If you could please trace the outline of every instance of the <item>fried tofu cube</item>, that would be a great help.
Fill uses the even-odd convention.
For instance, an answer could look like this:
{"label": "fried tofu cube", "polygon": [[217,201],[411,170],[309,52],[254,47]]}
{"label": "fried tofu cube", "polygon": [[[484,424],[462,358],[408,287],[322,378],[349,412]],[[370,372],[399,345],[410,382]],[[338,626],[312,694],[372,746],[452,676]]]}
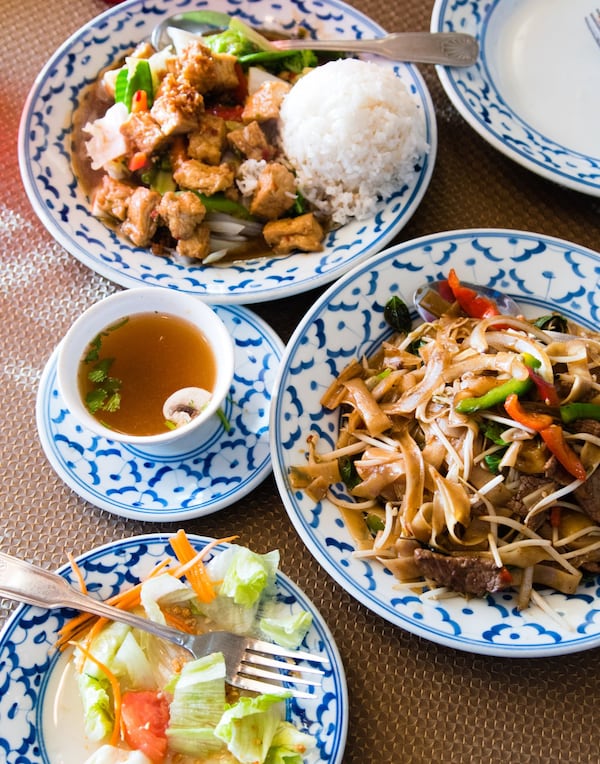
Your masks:
{"label": "fried tofu cube", "polygon": [[187,45],[178,59],[177,66],[178,77],[186,81],[201,93],[207,93],[217,91],[234,90],[238,85],[237,60],[235,56],[214,53],[199,41],[193,41]]}
{"label": "fried tofu cube", "polygon": [[195,259],[201,260],[207,256],[210,251],[210,230],[207,224],[201,224],[195,230],[192,236],[185,239],[179,239],[176,248],[177,253],[183,256]]}
{"label": "fried tofu cube", "polygon": [[104,175],[102,181],[93,194],[91,211],[94,216],[100,218],[104,217],[113,218],[119,221],[125,220],[130,200],[136,189],[134,185],[120,181],[108,175]]}
{"label": "fried tofu cube", "polygon": [[190,159],[180,162],[174,172],[173,176],[176,183],[182,188],[196,190],[209,196],[225,190],[234,183],[234,171],[226,164],[214,166],[203,163],[195,159]]}
{"label": "fried tofu cube", "polygon": [[251,95],[247,99],[242,114],[242,118],[243,122],[248,123],[254,120],[259,122],[278,118],[281,105],[283,100],[291,88],[290,84],[283,81],[271,80],[267,80],[261,84],[259,88]]}
{"label": "fried tofu cube", "polygon": [[266,165],[261,171],[257,181],[257,185],[249,207],[251,214],[269,220],[274,220],[289,210],[294,204],[296,197],[296,183],[294,174],[283,165],[277,162],[273,162]]}
{"label": "fried tofu cube", "polygon": [[161,127],[158,123],[148,111],[142,111],[130,115],[126,122],[119,128],[133,151],[139,151],[149,155],[161,149],[169,138],[162,132]]}
{"label": "fried tofu cube", "polygon": [[130,198],[126,218],[120,227],[122,231],[137,247],[144,247],[148,246],[157,229],[158,223],[157,209],[161,200],[160,194],[143,186],[138,186]]}
{"label": "fried tofu cube", "polygon": [[206,209],[196,194],[191,191],[185,191],[177,194],[169,191],[164,194],[158,207],[158,215],[160,219],[168,228],[174,239],[187,239],[193,236],[197,228],[204,219],[206,213]]}
{"label": "fried tofu cube", "polygon": [[150,113],[154,119],[160,126],[161,131],[167,136],[190,132],[197,128],[199,118],[204,108],[204,101],[202,95],[188,83],[179,79],[172,73],[167,73],[161,83],[151,108]]}
{"label": "fried tofu cube", "polygon": [[322,251],[323,247],[324,231],[312,212],[296,217],[271,221],[265,224],[263,231],[264,238],[275,254],[288,254],[295,250],[310,252]]}
{"label": "fried tofu cube", "polygon": [[193,131],[189,135],[188,153],[190,157],[210,165],[217,165],[220,163],[222,154],[226,144],[227,126],[225,120],[220,117],[207,113],[203,113],[200,118],[197,130]]}
{"label": "fried tofu cube", "polygon": [[255,119],[249,123],[228,133],[227,138],[230,144],[246,158],[259,160],[263,159],[269,161],[273,156],[276,150],[269,143],[262,129]]}

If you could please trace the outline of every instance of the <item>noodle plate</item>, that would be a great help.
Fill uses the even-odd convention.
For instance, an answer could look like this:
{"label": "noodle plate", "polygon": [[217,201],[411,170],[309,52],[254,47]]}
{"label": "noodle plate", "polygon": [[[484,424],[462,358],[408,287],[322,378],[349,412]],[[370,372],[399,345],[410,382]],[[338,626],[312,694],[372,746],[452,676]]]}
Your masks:
{"label": "noodle plate", "polygon": [[535,322],[503,315],[477,319],[462,316],[455,306],[440,318],[385,340],[372,357],[354,360],[341,372],[322,398],[324,408],[340,411],[340,428],[335,450],[322,452],[317,436],[309,433],[307,460],[289,471],[293,488],[304,490],[315,502],[327,497],[339,510],[357,546],[354,555],[378,561],[400,580],[425,590],[448,590],[474,596],[516,587],[520,609],[540,599],[535,585],[547,586],[567,594],[575,592],[583,575],[600,571],[600,390],[600,337],[561,320],[561,331],[548,330],[546,318]]}

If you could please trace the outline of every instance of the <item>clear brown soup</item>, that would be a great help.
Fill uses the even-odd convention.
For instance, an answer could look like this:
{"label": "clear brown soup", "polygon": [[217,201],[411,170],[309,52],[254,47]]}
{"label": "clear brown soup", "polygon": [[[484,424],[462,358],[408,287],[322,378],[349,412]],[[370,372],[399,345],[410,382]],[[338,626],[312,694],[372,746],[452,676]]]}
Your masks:
{"label": "clear brown soup", "polygon": [[[113,358],[109,375],[120,380],[120,408],[114,412],[100,410],[93,415],[106,426],[116,431],[133,435],[153,435],[168,431],[162,411],[164,402],[174,392],[185,387],[200,387],[212,392],[216,377],[216,361],[206,337],[192,323],[173,315],[155,311],[133,315],[111,323],[101,334],[100,359]],[[93,385],[88,378],[90,365],[81,360],[78,372],[78,386],[84,402]]]}

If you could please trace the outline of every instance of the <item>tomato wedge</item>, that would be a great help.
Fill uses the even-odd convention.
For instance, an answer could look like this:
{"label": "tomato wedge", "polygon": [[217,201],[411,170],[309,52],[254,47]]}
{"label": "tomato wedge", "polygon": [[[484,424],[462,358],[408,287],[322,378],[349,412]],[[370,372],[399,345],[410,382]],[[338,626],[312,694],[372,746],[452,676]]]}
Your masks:
{"label": "tomato wedge", "polygon": [[160,692],[148,691],[129,691],[124,693],[122,697],[121,718],[124,737],[126,742],[132,749],[141,751],[155,764],[160,764],[165,760],[167,749],[167,740],[166,731],[169,721],[169,698]]}

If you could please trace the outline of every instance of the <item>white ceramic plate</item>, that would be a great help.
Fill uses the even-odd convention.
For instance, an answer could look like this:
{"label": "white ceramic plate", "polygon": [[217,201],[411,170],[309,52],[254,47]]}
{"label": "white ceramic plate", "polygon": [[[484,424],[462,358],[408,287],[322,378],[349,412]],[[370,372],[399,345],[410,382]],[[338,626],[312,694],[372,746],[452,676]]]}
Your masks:
{"label": "white ceramic plate", "polygon": [[283,343],[275,332],[260,318],[246,307],[233,306],[213,306],[234,339],[234,376],[230,392],[221,408],[229,425],[228,431],[219,417],[215,416],[198,432],[183,440],[167,446],[141,448],[101,438],[82,426],[66,407],[56,381],[56,350],[51,356],[42,375],[38,392],[36,410],[38,431],[45,454],[58,475],[80,496],[91,503],[114,514],[144,521],[173,522],[207,515],[226,507],[242,498],[263,481],[271,471],[269,447],[269,411],[273,386],[283,351]]}
{"label": "white ceramic plate", "polygon": [[292,490],[287,479],[290,466],[304,464],[307,434],[317,432],[324,448],[334,446],[339,428],[339,414],[323,410],[319,399],[343,368],[354,358],[370,355],[391,332],[383,318],[383,307],[394,294],[411,306],[413,291],[425,281],[444,278],[452,267],[464,281],[491,286],[512,296],[521,304],[526,315],[535,316],[553,309],[591,328],[600,329],[600,293],[597,289],[600,255],[580,246],[541,235],[507,230],[466,230],[431,235],[388,249],[353,270],[329,288],[313,306],[288,343],[282,362],[271,411],[271,441],[273,468],[280,494],[293,524],[310,551],[335,580],[364,605],[392,623],[429,640],[466,651],[513,657],[549,656],[600,646],[600,577],[587,578],[572,597],[549,591],[544,594],[553,608],[564,616],[559,624],[534,606],[519,614],[514,593],[504,592],[476,600],[456,596],[433,603],[407,590],[395,588],[393,577],[380,565],[352,557],[354,543],[335,507],[326,500],[316,504],[301,492]]}
{"label": "white ceramic plate", "polygon": [[504,154],[535,173],[569,188],[595,196],[600,196],[600,50],[586,22],[586,17],[599,7],[596,0],[506,0],[461,2],[437,0],[432,11],[431,31],[459,31],[474,34],[480,43],[480,59],[475,65],[465,69],[437,67],[439,78],[448,96],[463,118],[489,143]]}
{"label": "white ceramic plate", "polygon": [[[0,718],[4,720],[0,734],[0,759],[6,764],[81,764],[90,753],[84,749],[83,718],[78,714],[76,697],[72,707],[66,705],[56,711],[54,701],[65,666],[65,658],[50,651],[58,635],[58,630],[73,616],[73,611],[65,609],[46,610],[28,605],[17,608],[0,635]],[[317,610],[296,585],[282,573],[277,573],[277,598],[289,607],[291,612],[302,609],[312,612],[314,622],[301,647],[330,660],[321,688],[309,699],[287,701],[287,719],[317,737],[317,750],[306,760],[306,764],[321,762],[342,764],[348,721],[348,699],[344,669],[331,633]],[[168,534],[153,534],[125,539],[97,548],[77,558],[90,592],[95,596],[105,599],[132,585],[145,575],[165,556],[172,555]],[[190,535],[191,542],[199,551],[212,539]],[[70,565],[65,565],[58,572],[77,587]],[[218,545],[216,551],[222,551],[226,545]]]}
{"label": "white ceramic plate", "polygon": [[[165,0],[131,0],[102,13],[64,43],[40,73],[24,107],[18,139],[19,159],[23,183],[33,208],[54,238],[86,266],[124,287],[156,285],[197,294],[213,304],[250,303],[282,298],[324,285],[386,245],[411,218],[431,179],[437,146],[435,114],[428,90],[416,67],[380,60],[382,66],[393,67],[424,112],[429,153],[419,165],[415,180],[390,196],[371,219],[350,223],[327,236],[324,251],[318,253],[292,254],[286,257],[254,259],[240,264],[217,267],[184,265],[134,247],[90,214],[90,205],[73,174],[70,161],[71,115],[84,91],[102,69],[119,61],[132,46],[149,37],[153,27],[167,15],[207,6],[203,0],[181,0],[175,4]],[[210,9],[236,15],[251,25],[265,24],[290,29],[301,24],[321,37],[371,37],[383,34],[381,27],[355,9],[337,0],[309,0],[300,4],[290,0],[254,0],[242,6],[237,0],[211,0]]]}

